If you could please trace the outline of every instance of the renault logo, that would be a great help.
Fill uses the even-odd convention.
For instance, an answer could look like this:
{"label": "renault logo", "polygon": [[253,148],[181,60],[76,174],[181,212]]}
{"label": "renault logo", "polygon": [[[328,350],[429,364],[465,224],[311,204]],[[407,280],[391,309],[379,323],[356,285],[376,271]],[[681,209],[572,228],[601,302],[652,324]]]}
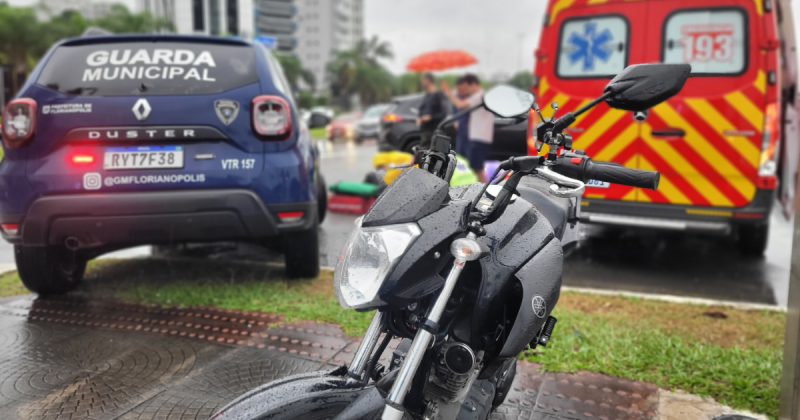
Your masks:
{"label": "renault logo", "polygon": [[135,116],[139,121],[143,121],[147,119],[152,109],[150,105],[146,99],[143,98],[138,100],[135,104],[132,109]]}

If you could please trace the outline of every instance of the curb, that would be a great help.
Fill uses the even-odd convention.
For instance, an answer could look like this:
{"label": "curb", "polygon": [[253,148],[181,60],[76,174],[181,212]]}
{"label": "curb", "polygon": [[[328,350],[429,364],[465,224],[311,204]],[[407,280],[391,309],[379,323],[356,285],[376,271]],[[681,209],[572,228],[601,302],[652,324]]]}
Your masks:
{"label": "curb", "polygon": [[785,313],[787,308],[776,305],[772,305],[721,300],[717,300],[704,298],[694,298],[671,295],[630,292],[618,290],[612,290],[578,287],[562,286],[561,291],[584,294],[621,297],[660,301],[683,304],[688,304],[702,306],[716,306],[748,311],[768,311]]}
{"label": "curb", "polygon": [[9,264],[5,263],[7,264],[0,264],[0,275],[5,274],[12,271],[16,271],[16,265],[14,264]]}

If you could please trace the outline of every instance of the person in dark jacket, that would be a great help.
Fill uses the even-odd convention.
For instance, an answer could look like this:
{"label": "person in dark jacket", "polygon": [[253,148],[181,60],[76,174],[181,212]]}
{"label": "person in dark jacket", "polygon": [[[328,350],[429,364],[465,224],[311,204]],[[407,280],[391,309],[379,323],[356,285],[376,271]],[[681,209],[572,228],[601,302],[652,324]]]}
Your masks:
{"label": "person in dark jacket", "polygon": [[[465,114],[458,119],[455,124],[457,132],[456,137],[456,153],[465,158],[469,157],[469,122],[470,114]],[[458,99],[466,99],[469,95],[469,85],[466,78],[462,76],[456,82],[456,91]]]}
{"label": "person in dark jacket", "polygon": [[449,112],[449,103],[445,95],[437,89],[434,76],[430,73],[425,73],[422,78],[422,85],[426,93],[420,106],[417,120],[417,124],[420,128],[421,135],[420,146],[420,150],[426,150],[430,148],[433,134],[436,128],[441,121],[445,119]]}

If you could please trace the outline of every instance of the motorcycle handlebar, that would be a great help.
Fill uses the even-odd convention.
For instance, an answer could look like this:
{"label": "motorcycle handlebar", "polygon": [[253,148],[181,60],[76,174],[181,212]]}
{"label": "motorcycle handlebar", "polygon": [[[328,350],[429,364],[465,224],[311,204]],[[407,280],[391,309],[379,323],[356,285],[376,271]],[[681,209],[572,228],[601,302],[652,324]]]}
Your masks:
{"label": "motorcycle handlebar", "polygon": [[627,168],[617,164],[602,162],[596,162],[589,160],[586,164],[584,171],[585,178],[590,179],[635,187],[657,190],[660,179],[660,173],[656,171],[651,171]]}
{"label": "motorcycle handlebar", "polygon": [[645,188],[657,190],[660,178],[660,172],[627,168],[615,163],[593,161],[587,157],[570,154],[568,155],[559,157],[551,168],[553,171],[572,178],[587,182],[590,180],[595,180],[634,187]]}

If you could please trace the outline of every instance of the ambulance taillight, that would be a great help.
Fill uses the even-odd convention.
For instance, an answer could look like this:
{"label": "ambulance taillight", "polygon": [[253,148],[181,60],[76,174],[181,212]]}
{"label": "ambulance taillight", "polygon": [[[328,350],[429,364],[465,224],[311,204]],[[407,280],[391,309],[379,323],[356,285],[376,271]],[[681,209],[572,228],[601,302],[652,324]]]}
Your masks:
{"label": "ambulance taillight", "polygon": [[777,186],[777,161],[779,142],[780,116],[778,103],[774,102],[767,105],[764,120],[764,127],[762,137],[762,142],[761,153],[759,161],[757,186],[761,189],[775,189]]}

